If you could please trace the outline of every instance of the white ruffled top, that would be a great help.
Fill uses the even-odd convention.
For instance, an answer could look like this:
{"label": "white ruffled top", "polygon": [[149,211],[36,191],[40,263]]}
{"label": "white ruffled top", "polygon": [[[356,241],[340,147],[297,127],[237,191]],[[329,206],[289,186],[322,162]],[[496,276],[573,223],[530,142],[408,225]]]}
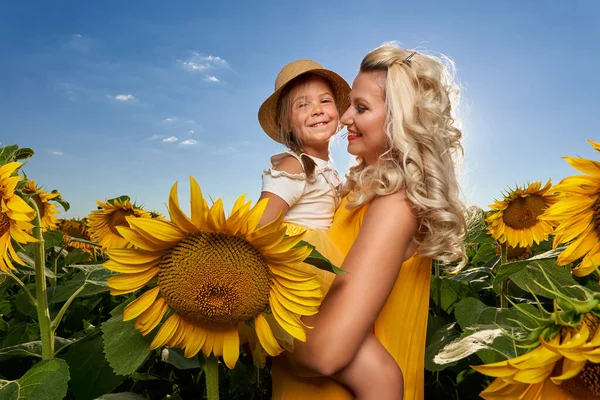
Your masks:
{"label": "white ruffled top", "polygon": [[262,191],[273,193],[285,201],[290,207],[283,221],[313,229],[319,229],[326,230],[331,226],[334,214],[339,203],[342,184],[337,172],[328,161],[303,154],[302,157],[309,156],[316,164],[314,178],[308,179],[306,173],[293,174],[276,170],[277,165],[285,158],[292,156],[299,160],[303,165],[298,155],[292,151],[288,151],[271,156],[271,168],[264,170],[262,177]]}

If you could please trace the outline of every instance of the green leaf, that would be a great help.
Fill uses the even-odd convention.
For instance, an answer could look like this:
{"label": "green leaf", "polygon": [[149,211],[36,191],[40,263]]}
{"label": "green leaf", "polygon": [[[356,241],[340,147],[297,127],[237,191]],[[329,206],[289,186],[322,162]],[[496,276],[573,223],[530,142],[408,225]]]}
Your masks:
{"label": "green leaf", "polygon": [[52,247],[60,247],[64,241],[64,233],[58,230],[53,230],[51,231],[47,231],[43,233],[44,245],[46,249],[48,249]]}
{"label": "green leaf", "polygon": [[485,243],[480,246],[477,251],[471,262],[472,265],[481,265],[492,266],[498,261],[500,257],[497,253],[497,245],[494,241],[493,243]]}
{"label": "green leaf", "polygon": [[0,166],[16,160],[14,158],[14,153],[18,150],[18,146],[16,145],[9,145],[1,148],[0,149]]}
{"label": "green leaf", "polygon": [[[581,299],[582,292],[574,288],[578,285],[569,272],[563,267],[556,266],[554,260],[543,260],[531,262],[520,271],[511,276],[511,280],[522,289],[527,291],[531,291],[535,294],[553,299],[557,296],[544,289],[544,287],[553,290],[548,280],[553,283],[558,291],[570,297]],[[547,279],[542,272],[542,268],[548,277]]]}
{"label": "green leaf", "polygon": [[300,241],[294,248],[304,247],[308,247],[311,249],[311,253],[309,255],[304,261],[306,263],[314,266],[317,268],[337,274],[344,274],[347,272],[342,269],[338,267],[331,263],[328,259],[318,252],[314,246],[308,242],[304,241]]}
{"label": "green leaf", "polygon": [[24,160],[30,158],[34,155],[34,150],[30,148],[21,148],[14,152],[13,156],[13,160],[16,161]]}
{"label": "green leaf", "polygon": [[[431,283],[431,297],[438,306],[447,313],[451,313],[453,309],[459,300],[473,294],[473,293],[467,284],[455,281],[448,278],[432,278]],[[438,297],[438,290],[439,292],[439,300]]]}
{"label": "green leaf", "polygon": [[56,358],[49,360],[43,361],[35,365],[25,373],[25,375],[16,381],[14,381],[0,389],[0,400],[60,400],[64,399],[67,393],[69,376],[69,368],[66,362],[61,359]]}
{"label": "green leaf", "polygon": [[457,305],[454,311],[454,314],[458,323],[463,330],[477,322],[482,312],[489,307],[477,299],[472,297],[468,297],[461,300]]}
{"label": "green leaf", "polygon": [[[528,259],[507,263],[500,266],[492,284],[496,293],[500,293],[501,282],[519,272],[529,264],[534,261],[553,260],[564,250],[564,246],[541,254],[536,255]],[[553,261],[545,261],[541,264],[548,267],[556,267],[556,263]]]}
{"label": "green leaf", "polygon": [[475,268],[465,269],[461,270],[458,274],[451,276],[449,279],[460,282],[477,283],[485,283],[487,278],[491,275],[491,270],[487,267],[473,267]]}
{"label": "green leaf", "polygon": [[465,335],[458,339],[446,344],[433,358],[433,363],[442,366],[454,364],[460,360],[470,356],[480,350],[485,349],[490,349],[495,339],[502,336],[502,331],[498,328],[496,328],[479,330],[471,334]]}
{"label": "green leaf", "polygon": [[[14,298],[14,304],[17,311],[23,315],[33,319],[37,319],[37,308],[31,302],[29,297],[25,291],[21,290]],[[35,295],[35,285],[31,284],[25,286],[29,289],[32,294]]]}
{"label": "green leaf", "polygon": [[83,341],[73,344],[69,349],[66,356],[66,360],[69,366],[71,373],[71,378],[70,385],[74,394],[76,399],[94,399],[103,394],[109,393],[121,384],[127,377],[115,374],[106,359],[103,350],[103,346],[102,337],[98,336],[91,340]]}
{"label": "green leaf", "polygon": [[123,392],[119,393],[107,394],[97,398],[97,400],[146,400],[146,397],[141,396],[135,393],[129,392]]}
{"label": "green leaf", "polygon": [[[38,340],[7,347],[0,349],[0,361],[5,361],[13,358],[30,357],[42,358],[42,342]],[[64,347],[69,345],[75,341],[59,337],[55,337],[55,351],[57,351]]]}
{"label": "green leaf", "polygon": [[204,362],[203,358],[202,363],[197,355],[191,358],[185,358],[183,349],[173,348],[164,348],[161,353],[161,358],[163,362],[166,362],[176,367],[177,369],[182,370],[194,369],[203,367]]}
{"label": "green leaf", "polygon": [[455,328],[455,322],[441,327],[435,333],[431,339],[430,342],[426,348],[425,355],[425,368],[429,371],[441,371],[454,364],[440,365],[433,362],[435,356],[444,346],[460,337],[460,333]]}
{"label": "green leaf", "polygon": [[140,332],[135,329],[133,321],[122,322],[122,313],[126,304],[122,304],[111,312],[112,318],[103,323],[101,327],[103,334],[104,351],[107,359],[115,373],[122,375],[130,375],[138,369],[148,357],[150,353],[148,349],[151,343],[153,335],[143,336]]}
{"label": "green leaf", "polygon": [[40,332],[38,324],[28,324],[24,322],[20,322],[10,326],[9,330],[4,337],[2,341],[2,348],[4,348],[24,343],[33,341],[39,339]]}
{"label": "green leaf", "polygon": [[63,208],[66,213],[70,208],[70,204],[62,198],[62,196],[58,190],[52,190],[51,194],[57,194],[59,195],[51,200],[52,201],[59,203]]}
{"label": "green leaf", "polygon": [[87,286],[79,293],[78,297],[87,297],[110,291],[106,282],[110,276],[114,275],[114,273],[100,266],[94,265],[89,265],[85,271],[80,271],[69,280],[62,284],[55,287],[48,288],[48,293],[49,303],[52,304],[63,302],[69,299],[71,295],[77,291],[83,284]]}
{"label": "green leaf", "polygon": [[78,263],[83,262],[89,259],[89,253],[85,252],[79,248],[73,248],[71,251],[70,250],[64,260],[64,266],[67,267]]}

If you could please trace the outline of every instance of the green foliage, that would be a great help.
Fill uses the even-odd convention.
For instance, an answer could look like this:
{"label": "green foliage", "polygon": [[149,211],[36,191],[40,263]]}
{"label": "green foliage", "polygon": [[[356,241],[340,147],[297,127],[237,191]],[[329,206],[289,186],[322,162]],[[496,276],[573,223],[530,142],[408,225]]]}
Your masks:
{"label": "green foliage", "polygon": [[24,376],[17,380],[9,383],[0,389],[0,400],[62,400],[66,396],[69,378],[69,368],[66,362],[60,359],[53,359],[40,362],[32,367]]}

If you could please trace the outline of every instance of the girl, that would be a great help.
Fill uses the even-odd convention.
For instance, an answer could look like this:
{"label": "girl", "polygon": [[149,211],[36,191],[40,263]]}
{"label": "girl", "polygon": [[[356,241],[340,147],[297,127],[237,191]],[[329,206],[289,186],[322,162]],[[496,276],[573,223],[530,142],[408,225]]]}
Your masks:
{"label": "girl", "polygon": [[386,44],[367,54],[353,83],[350,106],[340,119],[348,128],[348,152],[356,156],[358,162],[347,174],[347,193],[336,213],[328,234],[346,256],[341,267],[348,273],[336,277],[317,314],[303,319],[312,329],[305,343],[296,342],[293,353],[286,353],[287,365],[276,359],[273,364],[274,400],[309,399],[339,400],[353,398],[348,391],[332,380],[302,379],[298,368],[310,369],[323,376],[333,376],[350,367],[364,353],[373,354],[374,350],[365,350],[366,341],[374,332],[377,343],[383,344],[401,368],[406,382],[404,393],[405,399],[420,400],[424,397],[424,360],[432,258],[447,262],[466,259],[463,241],[466,231],[464,206],[460,200],[453,155],[462,151],[460,143],[462,133],[455,125],[452,100],[457,93],[449,71],[440,59]]}
{"label": "girl", "polygon": [[[289,150],[271,157],[271,167],[264,172],[261,199],[268,198],[269,202],[260,222],[261,226],[275,219],[282,213],[289,235],[307,231],[306,240],[315,246],[335,264],[339,264],[342,259],[340,252],[326,236],[325,232],[330,226],[340,199],[341,182],[335,170],[329,163],[329,142],[339,129],[339,116],[348,103],[349,86],[339,75],[310,60],[298,60],[285,66],[276,78],[275,92],[264,102],[259,111],[259,120],[266,133],[275,140],[287,146]],[[364,350],[348,366],[336,373],[334,377],[349,387],[358,397],[366,399],[399,399],[402,392],[402,379],[400,369],[389,354],[373,335],[369,333],[364,340]],[[316,269],[323,288],[326,292],[333,279],[333,275]],[[292,338],[283,338],[279,335],[280,340],[288,341],[288,350],[292,350]]]}

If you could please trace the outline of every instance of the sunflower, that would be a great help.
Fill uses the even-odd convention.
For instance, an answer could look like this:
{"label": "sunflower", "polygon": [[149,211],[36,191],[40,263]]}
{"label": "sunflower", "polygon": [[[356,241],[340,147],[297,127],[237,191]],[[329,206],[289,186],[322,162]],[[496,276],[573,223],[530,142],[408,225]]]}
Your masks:
{"label": "sunflower", "polygon": [[183,213],[178,205],[177,182],[172,188],[169,200],[169,211],[172,222],[146,218],[126,217],[129,227],[119,226],[117,231],[136,248],[107,250],[109,261],[105,262],[104,267],[122,274],[109,278],[108,283],[113,295],[126,294],[142,288],[150,283],[153,287],[143,293],[124,310],[124,320],[136,319],[135,326],[144,336],[157,327],[167,312],[168,317],[154,337],[150,350],[166,345],[185,349],[185,356],[190,357],[201,351],[206,355],[223,356],[226,366],[233,368],[238,359],[239,345],[238,323],[245,322],[254,327],[260,343],[267,353],[274,356],[284,351],[275,337],[270,322],[271,318],[290,335],[303,342],[306,338],[305,326],[299,316],[315,314],[322,298],[320,286],[314,279],[315,273],[297,267],[312,251],[306,247],[296,247],[304,234],[286,236],[286,230],[279,219],[257,229],[257,225],[266,206],[266,201],[261,201],[252,208],[250,202],[245,203],[245,195],[238,198],[229,217],[225,218],[222,201],[218,200],[209,208],[196,181],[190,177],[191,195],[191,219]]}
{"label": "sunflower", "polygon": [[[559,397],[545,397],[542,393],[550,391],[556,393],[564,392],[573,394],[580,398],[586,398],[600,395],[600,338],[599,319],[596,315],[588,313],[577,329],[565,326],[549,341],[539,338],[541,345],[533,350],[515,358],[491,364],[476,366],[471,367],[482,374],[498,378],[479,395],[485,399],[531,399],[554,398]],[[560,386],[560,390],[552,386]]]}
{"label": "sunflower", "polygon": [[135,205],[131,203],[127,196],[109,200],[104,203],[97,201],[99,209],[91,212],[88,218],[89,228],[95,241],[99,243],[104,249],[113,248],[122,248],[128,246],[128,241],[122,236],[118,229],[121,226],[128,227],[127,217],[132,216],[136,218],[151,218],[151,214]]}
{"label": "sunflower", "polygon": [[23,189],[23,193],[31,196],[37,205],[40,216],[41,223],[44,230],[51,230],[56,228],[59,222],[57,215],[59,212],[57,205],[50,203],[49,201],[60,196],[59,192],[51,193],[46,192],[37,186],[34,180],[28,180]]}
{"label": "sunflower", "polygon": [[[555,228],[553,246],[554,248],[563,243],[570,243],[566,249],[560,254],[557,260],[557,265],[564,265],[569,264],[582,257],[582,262],[572,272],[578,276],[585,276],[594,271],[600,264],[600,162],[582,158],[564,157],[569,164],[576,169],[587,174],[567,177],[554,187],[553,191],[559,194],[559,200],[549,208],[542,218],[555,220],[559,225]],[[600,151],[600,144],[589,140],[590,144],[598,151]]]}
{"label": "sunflower", "polygon": [[497,200],[489,206],[492,211],[486,219],[489,224],[488,229],[492,237],[502,243],[506,242],[511,247],[524,247],[531,246],[534,242],[539,243],[547,239],[553,228],[553,223],[549,220],[541,220],[540,216],[556,201],[556,196],[548,193],[552,184],[550,179],[543,188],[540,182],[534,182],[525,189],[518,187],[508,192],[501,201]]}
{"label": "sunflower", "polygon": [[94,246],[90,244],[72,240],[72,238],[77,239],[81,239],[92,242],[93,240],[84,220],[72,219],[70,220],[62,220],[60,224],[60,229],[63,233],[65,243],[72,248],[78,248],[85,252],[88,252],[93,257],[98,249]]}
{"label": "sunflower", "polygon": [[29,243],[34,242],[37,240],[27,233],[32,230],[33,226],[30,222],[35,217],[35,211],[20,197],[15,192],[16,184],[22,179],[18,175],[12,176],[22,163],[18,162],[12,162],[0,167],[0,270],[7,272],[14,268],[12,264],[11,259],[20,264],[25,264],[18,256],[12,244],[12,239],[21,243]]}

